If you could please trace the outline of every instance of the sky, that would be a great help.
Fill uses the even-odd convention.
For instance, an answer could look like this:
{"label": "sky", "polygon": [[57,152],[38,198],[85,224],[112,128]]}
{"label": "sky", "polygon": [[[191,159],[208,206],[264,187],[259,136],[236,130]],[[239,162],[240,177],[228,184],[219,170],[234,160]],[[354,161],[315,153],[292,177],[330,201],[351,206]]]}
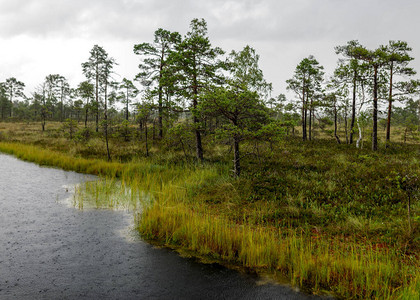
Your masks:
{"label": "sky", "polygon": [[0,0],[0,82],[10,77],[15,77],[26,84],[26,94],[30,95],[48,74],[59,74],[66,77],[73,88],[85,79],[80,65],[88,59],[91,48],[96,44],[103,47],[117,62],[115,79],[120,81],[124,78],[133,79],[138,72],[139,57],[133,53],[133,45],[153,41],[154,31],[160,28],[179,32],[182,36],[188,31],[191,20],[195,18],[203,18],[207,21],[209,38],[213,46],[220,47],[227,52],[240,50],[247,45],[255,48],[260,57],[260,65],[267,81],[273,83],[273,96],[284,93],[293,98],[291,93],[286,93],[286,80],[292,77],[296,66],[303,58],[313,55],[324,66],[326,74],[332,74],[339,58],[334,51],[335,46],[344,45],[351,40],[357,40],[368,48],[374,49],[390,40],[404,40],[413,48],[412,55],[415,59],[410,65],[420,72],[420,1],[416,0],[223,0]]}

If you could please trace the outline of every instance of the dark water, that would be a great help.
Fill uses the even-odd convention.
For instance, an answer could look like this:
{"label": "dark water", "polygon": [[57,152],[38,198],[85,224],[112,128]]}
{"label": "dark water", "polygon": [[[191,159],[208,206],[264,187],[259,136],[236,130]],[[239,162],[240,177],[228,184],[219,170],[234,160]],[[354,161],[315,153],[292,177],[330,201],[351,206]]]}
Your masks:
{"label": "dark water", "polygon": [[0,299],[196,299],[308,299],[313,297],[298,293],[287,287],[273,284],[260,285],[257,277],[227,269],[217,264],[202,264],[193,259],[181,258],[175,253],[165,249],[157,249],[135,237],[130,229],[132,217],[128,212],[103,210],[89,210],[81,211],[68,206],[61,201],[71,196],[69,186],[95,177],[49,168],[42,168],[37,165],[20,161],[12,157],[0,154]]}

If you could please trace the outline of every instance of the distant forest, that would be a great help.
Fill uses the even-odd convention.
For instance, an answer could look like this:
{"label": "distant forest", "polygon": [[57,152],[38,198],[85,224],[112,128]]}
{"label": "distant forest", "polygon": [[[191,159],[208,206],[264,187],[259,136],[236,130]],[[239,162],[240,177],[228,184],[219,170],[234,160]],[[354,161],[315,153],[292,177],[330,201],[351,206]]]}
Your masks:
{"label": "distant forest", "polygon": [[202,135],[223,136],[231,140],[234,151],[235,174],[240,175],[240,157],[239,146],[242,141],[256,139],[272,142],[287,134],[300,135],[303,141],[314,139],[320,130],[339,143],[353,144],[360,148],[364,139],[370,142],[373,151],[378,150],[378,127],[386,131],[384,145],[388,146],[391,139],[391,125],[403,127],[405,135],[416,135],[420,127],[419,80],[413,78],[417,72],[409,65],[413,59],[409,45],[403,41],[392,41],[375,49],[368,49],[355,40],[335,48],[338,58],[338,64],[333,74],[326,75],[316,58],[311,55],[301,61],[287,82],[287,89],[295,94],[295,99],[286,99],[286,95],[271,96],[272,85],[265,80],[259,65],[259,56],[252,47],[246,46],[242,51],[226,53],[223,49],[212,46],[207,34],[207,25],[204,19],[193,19],[189,31],[183,37],[177,32],[159,29],[154,32],[154,41],[134,45],[133,50],[139,58],[139,72],[135,78],[115,82],[112,71],[117,63],[102,47],[96,45],[91,49],[89,60],[81,64],[81,71],[86,77],[86,81],[80,82],[77,87],[71,87],[65,77],[59,74],[49,74],[29,96],[22,93],[26,84],[12,77],[0,83],[0,117],[2,121],[40,121],[40,129],[44,131],[49,121],[60,121],[71,127],[83,127],[104,134],[105,138],[119,134],[129,138],[128,132],[136,123],[141,130],[153,129],[153,139],[163,139],[167,135],[191,135],[198,161],[204,159]]}

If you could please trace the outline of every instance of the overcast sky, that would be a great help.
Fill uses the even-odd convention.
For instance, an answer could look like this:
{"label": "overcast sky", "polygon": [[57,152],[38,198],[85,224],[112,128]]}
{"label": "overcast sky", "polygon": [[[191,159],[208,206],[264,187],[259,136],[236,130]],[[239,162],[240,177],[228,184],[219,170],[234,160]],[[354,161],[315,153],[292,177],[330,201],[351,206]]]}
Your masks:
{"label": "overcast sky", "polygon": [[120,65],[115,69],[120,76],[131,79],[135,76],[140,58],[133,53],[133,44],[152,41],[155,29],[161,28],[180,32],[183,36],[187,31],[192,18],[203,18],[207,21],[209,36],[213,46],[218,46],[228,52],[241,49],[247,45],[254,47],[260,55],[260,64],[267,80],[273,84],[275,95],[286,92],[285,80],[291,78],[298,62],[312,53],[324,67],[327,74],[331,74],[338,61],[333,48],[355,38],[367,47],[372,49],[391,40],[405,40],[413,49],[412,54],[416,59],[411,65],[420,73],[420,0],[230,0],[226,1],[218,0],[0,0],[0,81],[13,76],[27,85],[26,93],[30,94],[39,83],[49,74],[62,74],[74,86],[85,79],[80,64],[88,59],[90,49],[96,44],[102,46]]}

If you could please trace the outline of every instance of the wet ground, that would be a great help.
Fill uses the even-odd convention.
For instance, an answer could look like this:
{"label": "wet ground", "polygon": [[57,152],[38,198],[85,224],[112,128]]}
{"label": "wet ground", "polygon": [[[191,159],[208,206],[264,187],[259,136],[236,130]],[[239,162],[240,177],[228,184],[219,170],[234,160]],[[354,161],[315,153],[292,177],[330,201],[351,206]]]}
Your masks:
{"label": "wet ground", "polygon": [[243,274],[216,264],[203,264],[193,259],[186,259],[167,249],[157,249],[141,240],[132,230],[132,216],[129,212],[102,210],[87,210],[81,211],[64,204],[62,200],[72,196],[70,186],[95,177],[49,168],[44,168],[0,154],[0,299],[211,299],[308,299],[317,298],[297,292],[286,286],[271,284],[259,284],[260,279],[253,275]]}

